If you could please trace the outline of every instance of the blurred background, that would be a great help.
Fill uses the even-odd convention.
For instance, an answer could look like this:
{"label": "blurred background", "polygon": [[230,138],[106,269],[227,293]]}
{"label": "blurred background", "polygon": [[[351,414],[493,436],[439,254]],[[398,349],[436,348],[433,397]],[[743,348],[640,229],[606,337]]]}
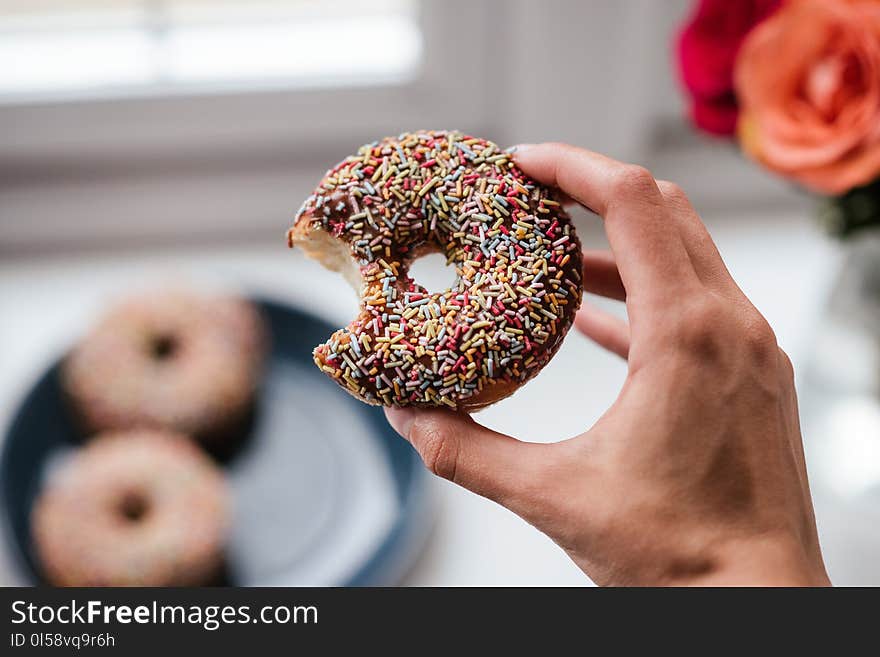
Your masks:
{"label": "blurred background", "polygon": [[[366,141],[418,128],[456,128],[502,145],[557,139],[646,165],[658,176],[681,183],[701,212],[735,278],[770,321],[799,372],[812,372],[828,301],[847,252],[815,225],[812,199],[747,162],[731,144],[696,135],[686,124],[671,58],[673,36],[691,4],[685,0],[542,0],[371,0],[0,0],[0,373],[0,426],[7,426],[26,391],[40,373],[80,335],[111,298],[147,282],[184,279],[223,285],[297,305],[341,325],[353,316],[357,299],[342,279],[286,249],[284,234],[294,212],[327,168]],[[436,512],[424,549],[400,581],[416,585],[582,585],[585,577],[553,543],[505,510],[442,481],[430,481]],[[479,421],[527,440],[554,441],[582,432],[611,404],[625,376],[625,364],[572,332],[552,365],[515,396],[480,413]],[[814,474],[817,514],[831,577],[838,583],[880,583],[880,560],[863,497],[880,479],[878,467],[865,466],[866,443],[851,437],[869,425],[855,419],[847,454],[822,459],[830,468]],[[822,452],[838,424],[810,419],[826,396],[804,373],[801,383],[808,457]],[[600,247],[605,241],[597,218],[582,213],[575,217],[584,245]],[[448,272],[434,260],[416,269],[416,277],[441,286]],[[565,410],[549,420],[528,411],[549,399]],[[9,555],[0,562],[0,583],[21,581]],[[853,467],[867,484],[855,491],[832,483],[852,480]],[[842,342],[832,342],[823,353],[848,355]]]}

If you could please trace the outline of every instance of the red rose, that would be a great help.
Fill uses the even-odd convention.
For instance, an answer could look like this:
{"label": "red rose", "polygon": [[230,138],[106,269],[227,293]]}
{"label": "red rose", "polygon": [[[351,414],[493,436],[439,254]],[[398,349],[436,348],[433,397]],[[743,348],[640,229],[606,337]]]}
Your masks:
{"label": "red rose", "polygon": [[681,79],[690,95],[690,116],[698,127],[713,134],[730,135],[735,132],[738,112],[738,107],[733,84],[733,74],[736,57],[743,40],[752,28],[779,7],[783,0],[700,0],[692,17],[686,24],[678,38],[678,54]]}

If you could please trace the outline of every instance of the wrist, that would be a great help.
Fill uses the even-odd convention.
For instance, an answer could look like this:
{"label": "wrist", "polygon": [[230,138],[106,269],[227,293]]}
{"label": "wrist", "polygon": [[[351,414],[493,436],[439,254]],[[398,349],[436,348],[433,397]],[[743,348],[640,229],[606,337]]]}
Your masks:
{"label": "wrist", "polygon": [[699,575],[683,579],[673,583],[684,586],[770,586],[815,587],[832,585],[820,557],[811,558],[800,541],[793,537],[783,536],[761,536],[745,539],[735,539],[727,541],[715,551],[712,561],[714,566]]}

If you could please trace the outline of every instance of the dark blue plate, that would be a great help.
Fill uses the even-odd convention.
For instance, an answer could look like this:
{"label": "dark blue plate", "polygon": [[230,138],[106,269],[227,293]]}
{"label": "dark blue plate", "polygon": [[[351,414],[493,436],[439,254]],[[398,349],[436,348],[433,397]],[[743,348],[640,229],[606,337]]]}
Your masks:
{"label": "dark blue plate", "polygon": [[[362,404],[341,390],[314,367],[310,350],[333,332],[334,327],[305,312],[272,301],[258,301],[272,333],[272,348],[263,385],[251,424],[235,452],[221,461],[233,493],[234,521],[228,548],[226,584],[235,585],[381,585],[394,584],[412,563],[424,541],[430,522],[427,476],[415,451],[389,428],[380,409]],[[48,469],[82,442],[69,416],[59,385],[59,363],[55,363],[27,394],[10,427],[0,455],[0,479],[5,535],[25,581],[38,584],[43,581],[30,537],[30,512]]]}

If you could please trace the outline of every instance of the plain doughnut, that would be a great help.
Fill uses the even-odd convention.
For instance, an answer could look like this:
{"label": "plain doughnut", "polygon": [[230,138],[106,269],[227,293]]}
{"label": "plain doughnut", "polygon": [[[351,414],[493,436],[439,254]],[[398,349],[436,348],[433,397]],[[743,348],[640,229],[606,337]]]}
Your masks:
{"label": "plain doughnut", "polygon": [[222,568],[225,535],[229,524],[230,503],[222,473],[194,443],[183,436],[152,431],[132,431],[99,436],[60,465],[44,487],[35,504],[32,517],[32,534],[44,573],[52,584],[67,586],[175,586],[198,585],[211,582]]}
{"label": "plain doughnut", "polygon": [[238,297],[202,294],[182,289],[157,289],[124,298],[112,306],[65,358],[61,372],[62,384],[68,401],[85,434],[136,428],[147,428],[184,433],[212,444],[234,439],[249,414],[260,380],[268,339],[259,311],[249,302]]}

